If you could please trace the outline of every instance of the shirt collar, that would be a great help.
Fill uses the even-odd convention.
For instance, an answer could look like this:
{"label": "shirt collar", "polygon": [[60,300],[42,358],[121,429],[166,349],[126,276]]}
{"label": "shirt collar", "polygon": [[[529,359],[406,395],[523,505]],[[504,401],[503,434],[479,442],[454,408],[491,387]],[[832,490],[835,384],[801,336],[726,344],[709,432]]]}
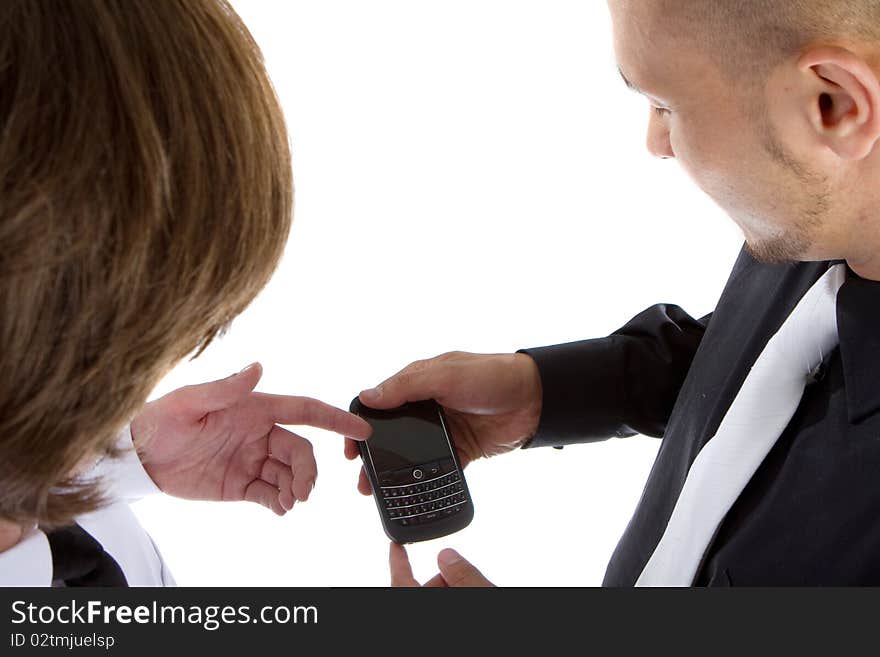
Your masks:
{"label": "shirt collar", "polygon": [[847,277],[837,296],[837,320],[848,407],[849,421],[856,424],[880,409],[880,282],[863,279],[848,268]]}
{"label": "shirt collar", "polygon": [[52,586],[53,567],[52,556],[46,534],[35,527],[26,533],[18,543],[11,548],[0,553],[0,586],[28,587],[41,586]]}

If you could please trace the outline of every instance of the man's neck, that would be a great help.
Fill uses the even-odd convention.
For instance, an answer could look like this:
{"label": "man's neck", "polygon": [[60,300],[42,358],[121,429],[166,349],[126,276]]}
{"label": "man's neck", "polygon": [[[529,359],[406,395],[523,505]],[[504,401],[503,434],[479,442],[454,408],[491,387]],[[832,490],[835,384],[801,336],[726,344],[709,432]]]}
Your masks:
{"label": "man's neck", "polygon": [[874,281],[880,281],[880,256],[871,258],[859,260],[851,259],[847,259],[847,263],[851,270],[864,279]]}
{"label": "man's neck", "polygon": [[[852,215],[846,213],[840,214],[840,221],[827,226],[829,243],[837,247],[831,250],[840,252],[851,270],[864,279],[872,281],[880,281],[880,214],[876,209],[880,201],[872,199],[863,209]],[[880,160],[878,160],[875,175],[870,178],[871,185],[880,184]],[[849,219],[850,215],[856,218]]]}

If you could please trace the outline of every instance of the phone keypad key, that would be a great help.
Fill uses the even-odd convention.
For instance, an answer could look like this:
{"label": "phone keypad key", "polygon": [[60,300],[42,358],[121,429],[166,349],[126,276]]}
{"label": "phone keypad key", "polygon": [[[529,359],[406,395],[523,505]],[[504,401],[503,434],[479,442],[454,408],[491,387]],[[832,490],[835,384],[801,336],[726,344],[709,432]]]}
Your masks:
{"label": "phone keypad key", "polygon": [[[407,526],[424,522],[429,522],[456,514],[467,500],[462,483],[457,470],[412,486],[390,486],[380,488],[388,516],[402,525]],[[427,471],[432,472],[428,466]]]}

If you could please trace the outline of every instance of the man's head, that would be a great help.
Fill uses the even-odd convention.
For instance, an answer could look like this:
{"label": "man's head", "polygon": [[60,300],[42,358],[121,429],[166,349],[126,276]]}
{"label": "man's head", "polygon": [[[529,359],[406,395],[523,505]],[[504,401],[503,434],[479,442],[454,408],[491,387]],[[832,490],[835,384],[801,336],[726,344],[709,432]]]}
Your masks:
{"label": "man's head", "polygon": [[253,39],[225,0],[59,0],[55,2],[0,1],[0,372],[0,520],[59,524],[95,507],[101,496],[96,484],[70,479],[78,467],[112,448],[115,435],[141,406],[159,379],[178,360],[212,342],[263,288],[281,256],[291,222],[292,180],[288,142],[283,116]]}
{"label": "man's head", "polygon": [[880,226],[872,216],[880,191],[880,163],[874,147],[880,135],[880,3],[870,0],[740,0],[732,3],[715,0],[609,0],[614,26],[618,65],[629,84],[646,95],[652,104],[648,138],[649,150],[660,157],[676,157],[701,188],[725,209],[744,231],[749,249],[762,261],[783,261],[846,258],[869,265],[874,249],[868,249],[858,230]]}

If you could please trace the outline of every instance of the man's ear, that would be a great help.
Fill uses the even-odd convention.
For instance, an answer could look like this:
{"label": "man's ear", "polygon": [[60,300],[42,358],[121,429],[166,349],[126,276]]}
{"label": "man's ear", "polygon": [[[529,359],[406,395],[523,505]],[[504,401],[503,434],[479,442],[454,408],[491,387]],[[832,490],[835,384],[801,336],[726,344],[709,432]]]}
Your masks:
{"label": "man's ear", "polygon": [[865,60],[848,50],[837,47],[824,46],[812,49],[802,55],[797,64],[799,72],[807,77],[809,105],[806,109],[810,124],[821,142],[843,159],[852,160],[864,159],[871,153],[880,136],[880,80]]}

